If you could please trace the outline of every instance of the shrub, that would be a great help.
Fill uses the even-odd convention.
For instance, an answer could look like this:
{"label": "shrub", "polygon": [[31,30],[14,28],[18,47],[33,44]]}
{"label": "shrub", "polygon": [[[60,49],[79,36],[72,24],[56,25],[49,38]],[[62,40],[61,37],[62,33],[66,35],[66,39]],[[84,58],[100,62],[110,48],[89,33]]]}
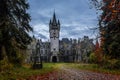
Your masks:
{"label": "shrub", "polygon": [[7,72],[13,68],[13,65],[10,63],[9,62],[7,58],[4,58],[4,59],[0,61],[0,72],[4,72],[2,71]]}
{"label": "shrub", "polygon": [[117,60],[114,66],[114,68],[119,69],[120,69],[120,60]]}
{"label": "shrub", "polygon": [[91,52],[90,57],[89,59],[91,63],[97,63],[97,58],[93,52],[92,54]]}
{"label": "shrub", "polygon": [[103,62],[102,67],[108,69],[120,69],[120,60],[116,59],[111,59],[111,58],[107,56],[108,57],[104,57],[103,60]]}

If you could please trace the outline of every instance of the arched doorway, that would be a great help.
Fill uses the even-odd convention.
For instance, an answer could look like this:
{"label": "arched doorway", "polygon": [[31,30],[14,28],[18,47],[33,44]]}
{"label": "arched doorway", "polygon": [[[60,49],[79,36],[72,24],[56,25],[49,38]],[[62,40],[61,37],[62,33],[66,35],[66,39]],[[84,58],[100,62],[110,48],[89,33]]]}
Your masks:
{"label": "arched doorway", "polygon": [[57,57],[55,56],[52,57],[52,62],[57,62]]}

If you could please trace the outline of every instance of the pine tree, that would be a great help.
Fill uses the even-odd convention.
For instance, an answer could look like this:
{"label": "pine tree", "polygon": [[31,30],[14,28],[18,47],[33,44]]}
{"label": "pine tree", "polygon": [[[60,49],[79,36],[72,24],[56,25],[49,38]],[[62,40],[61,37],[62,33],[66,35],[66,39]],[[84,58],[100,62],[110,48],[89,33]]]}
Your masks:
{"label": "pine tree", "polygon": [[1,60],[4,58],[3,53],[3,47],[5,48],[6,54],[10,61],[13,62],[14,62],[14,60],[17,56],[16,51],[16,47],[19,48],[23,49],[27,46],[26,45],[30,43],[31,39],[31,38],[28,34],[29,31],[32,31],[32,29],[29,23],[31,19],[30,20],[30,15],[28,14],[26,10],[30,7],[29,6],[27,2],[27,0],[0,0],[0,60]]}

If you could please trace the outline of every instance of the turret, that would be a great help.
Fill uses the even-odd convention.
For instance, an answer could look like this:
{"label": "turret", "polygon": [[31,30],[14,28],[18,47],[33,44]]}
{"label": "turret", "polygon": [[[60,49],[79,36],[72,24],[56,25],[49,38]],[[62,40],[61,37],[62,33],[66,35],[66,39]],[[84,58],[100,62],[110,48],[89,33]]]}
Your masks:
{"label": "turret", "polygon": [[51,20],[50,18],[49,27],[49,32],[51,30],[52,24]]}
{"label": "turret", "polygon": [[50,20],[49,25],[53,24],[52,23],[50,18]]}
{"label": "turret", "polygon": [[58,28],[60,31],[60,22],[59,19],[57,25],[58,23]]}
{"label": "turret", "polygon": [[50,47],[51,59],[50,57],[51,60],[49,61],[54,62],[58,62],[59,60],[58,56],[59,50],[59,39],[60,25],[60,21],[56,19],[56,16],[54,11],[53,17],[54,18],[50,19],[49,26],[50,40]]}
{"label": "turret", "polygon": [[56,16],[54,11],[53,17],[52,24],[53,25],[57,25]]}
{"label": "turret", "polygon": [[50,19],[49,25],[49,29],[56,29],[60,30],[60,21],[59,20],[57,21],[56,17],[55,12],[54,12],[52,20]]}

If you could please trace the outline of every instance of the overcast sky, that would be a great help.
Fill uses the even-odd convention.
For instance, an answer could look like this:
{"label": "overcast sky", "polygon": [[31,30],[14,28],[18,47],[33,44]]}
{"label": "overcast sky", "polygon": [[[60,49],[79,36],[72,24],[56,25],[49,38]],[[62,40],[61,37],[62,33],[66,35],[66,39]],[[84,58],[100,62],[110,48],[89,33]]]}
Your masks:
{"label": "overcast sky", "polygon": [[90,9],[91,8],[91,4],[90,4],[89,0],[28,0],[30,5],[29,13],[30,13],[32,19],[30,23],[32,26],[34,30],[33,35],[34,33],[35,37],[40,38],[43,40],[48,40],[49,38],[49,20],[53,17],[54,9],[56,14],[57,19],[59,19],[61,24],[60,35],[60,39],[63,38],[81,38],[86,35],[86,36],[90,36],[88,37],[92,38],[96,36],[93,30],[92,30],[89,28],[97,27],[97,20],[98,15],[96,14],[96,10],[94,8]]}

